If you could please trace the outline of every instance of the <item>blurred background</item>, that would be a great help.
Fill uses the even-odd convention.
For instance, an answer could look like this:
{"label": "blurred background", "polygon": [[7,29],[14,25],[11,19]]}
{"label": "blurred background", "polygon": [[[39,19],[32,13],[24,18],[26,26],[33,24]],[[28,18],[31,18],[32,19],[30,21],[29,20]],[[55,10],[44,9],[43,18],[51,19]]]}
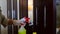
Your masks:
{"label": "blurred background", "polygon": [[[22,4],[19,4],[19,0],[10,0],[10,1],[7,1],[7,0],[0,0],[0,5],[2,10],[2,14],[5,15],[5,17],[10,19],[16,19],[19,20],[19,17],[21,17],[19,13],[23,13],[18,11],[24,11],[22,9],[24,8],[25,10],[26,8],[23,7],[23,8],[21,8],[22,6],[18,6]],[[56,19],[57,22],[56,22],[56,32],[57,32],[57,34],[59,34],[60,32],[59,30],[60,30],[60,0],[56,0],[56,17],[58,17]],[[28,0],[28,16],[31,20],[33,22],[33,0]],[[5,28],[1,24],[1,34],[8,34],[8,26]],[[14,1],[13,3],[12,1]],[[26,1],[25,1],[26,4]],[[23,4],[24,7],[24,4]],[[22,2],[22,1],[21,1]],[[26,6],[26,5],[25,6]],[[21,10],[20,9],[21,9]],[[26,10],[25,11],[26,11]],[[23,15],[24,16],[24,15]],[[13,17],[14,16],[14,17]]]}
{"label": "blurred background", "polygon": [[[23,10],[20,10],[20,8],[19,7],[21,7],[20,5],[22,5],[23,2],[25,2],[26,3],[26,1],[23,1],[23,2],[21,1],[22,3],[19,5],[19,3],[20,1],[19,0],[0,0],[0,5],[2,10],[2,13],[5,17],[9,19],[15,19],[16,20],[16,19],[19,20],[20,19],[20,14],[19,14],[20,12],[19,11],[23,11],[24,9]],[[28,16],[31,20],[33,22],[33,0],[28,0]],[[5,28],[1,25],[1,34],[8,34],[8,26]],[[26,5],[26,4],[23,4],[23,8],[27,6],[24,6],[24,5]],[[26,9],[25,12],[26,12]],[[22,9],[22,8],[21,8]],[[23,12],[24,13],[24,12]],[[11,27],[11,26],[10,26]]]}
{"label": "blurred background", "polygon": [[56,15],[57,19],[56,17],[57,20],[56,25],[56,29],[57,33],[55,34],[60,34],[60,0],[56,0]]}

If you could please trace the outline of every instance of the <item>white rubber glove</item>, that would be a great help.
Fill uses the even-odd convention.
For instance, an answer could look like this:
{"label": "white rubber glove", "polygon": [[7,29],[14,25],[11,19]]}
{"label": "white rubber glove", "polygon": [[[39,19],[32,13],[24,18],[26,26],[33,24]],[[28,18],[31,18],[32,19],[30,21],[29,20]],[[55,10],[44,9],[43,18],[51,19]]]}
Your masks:
{"label": "white rubber glove", "polygon": [[24,27],[26,25],[25,20],[25,18],[23,18],[19,20],[14,20],[14,25],[17,25],[24,24]]}
{"label": "white rubber glove", "polygon": [[[24,27],[26,25],[26,21],[25,17],[19,20],[15,20],[14,22],[16,23],[13,24],[17,25],[24,24]],[[32,27],[33,23],[29,18],[29,23],[28,21],[30,27],[31,25]]]}

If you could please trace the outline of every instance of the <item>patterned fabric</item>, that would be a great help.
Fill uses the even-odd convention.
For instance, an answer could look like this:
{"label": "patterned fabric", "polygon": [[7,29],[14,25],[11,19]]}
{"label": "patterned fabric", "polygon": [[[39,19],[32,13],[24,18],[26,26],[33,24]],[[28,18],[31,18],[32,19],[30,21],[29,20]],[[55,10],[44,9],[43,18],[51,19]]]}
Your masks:
{"label": "patterned fabric", "polygon": [[0,24],[1,24],[5,27],[7,24],[7,20],[3,14],[2,16],[2,11],[0,6]]}
{"label": "patterned fabric", "polygon": [[5,27],[6,27],[7,23],[8,25],[7,20],[4,15],[1,14],[0,17],[0,24],[1,24]]}

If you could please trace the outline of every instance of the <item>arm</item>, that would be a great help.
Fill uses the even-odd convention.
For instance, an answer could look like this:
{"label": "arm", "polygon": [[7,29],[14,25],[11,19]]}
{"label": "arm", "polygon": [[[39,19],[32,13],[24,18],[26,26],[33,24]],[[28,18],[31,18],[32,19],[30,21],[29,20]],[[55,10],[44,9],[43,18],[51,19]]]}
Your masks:
{"label": "arm", "polygon": [[5,28],[7,26],[8,22],[8,21],[3,14],[2,16],[1,14],[1,23]]}
{"label": "arm", "polygon": [[16,20],[14,20],[5,18],[5,16],[3,15],[1,15],[1,23],[5,28],[7,25],[11,25],[13,24],[16,25],[14,24],[18,21]]}

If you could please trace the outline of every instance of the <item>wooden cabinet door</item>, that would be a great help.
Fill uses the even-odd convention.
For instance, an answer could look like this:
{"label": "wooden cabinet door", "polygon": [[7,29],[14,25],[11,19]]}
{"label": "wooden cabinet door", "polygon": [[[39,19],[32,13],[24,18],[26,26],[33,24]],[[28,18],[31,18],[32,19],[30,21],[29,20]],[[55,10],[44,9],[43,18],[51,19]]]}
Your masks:
{"label": "wooden cabinet door", "polygon": [[[55,4],[55,0],[33,0],[33,24],[34,22],[33,29],[33,33],[34,31],[38,33],[36,34],[55,34],[55,29],[56,31],[55,27],[56,19],[56,10],[55,6],[56,8]],[[23,18],[24,17],[28,17],[28,0],[19,0],[19,19]],[[11,13],[12,9],[11,8],[11,0],[8,0],[8,4],[7,2],[8,6],[7,5],[8,9],[7,11]],[[14,5],[13,3],[14,7],[13,5],[13,10],[17,11],[17,2],[16,1],[18,0],[15,0],[13,1]],[[46,12],[46,17],[45,18],[47,19],[44,20],[44,14],[45,10],[44,12],[44,6],[46,9],[45,8]],[[44,22],[46,24],[46,26],[44,29]],[[16,29],[15,32],[19,29],[17,29],[17,25],[16,27],[14,26],[16,28],[17,30]],[[12,17],[8,17],[11,19],[12,19]],[[46,23],[43,21],[47,20],[46,21]],[[16,17],[16,19],[17,19],[17,18]],[[36,25],[36,23],[37,23],[37,24]],[[27,26],[27,28],[28,28],[28,27]]]}

